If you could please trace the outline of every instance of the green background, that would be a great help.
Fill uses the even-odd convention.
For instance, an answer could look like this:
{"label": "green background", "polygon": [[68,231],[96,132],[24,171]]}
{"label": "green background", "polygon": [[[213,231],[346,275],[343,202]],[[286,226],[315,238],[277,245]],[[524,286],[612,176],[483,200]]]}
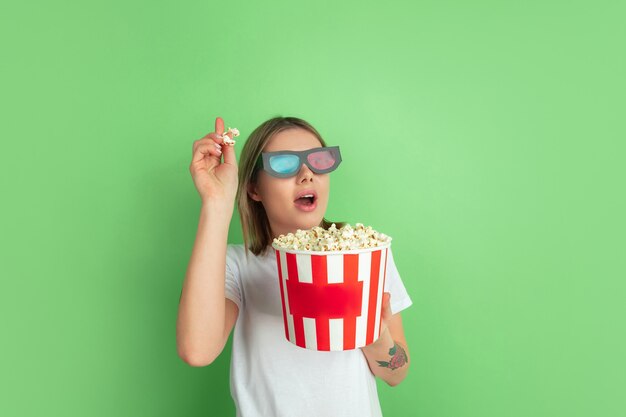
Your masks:
{"label": "green background", "polygon": [[[396,264],[415,305],[402,312],[412,359],[408,377],[396,388],[377,381],[384,416],[474,417],[500,416],[613,416],[626,414],[625,260],[624,183],[626,6],[620,1],[386,1],[382,3],[344,2],[153,2],[13,2],[2,6],[1,241],[1,310],[2,318],[0,414],[7,416],[234,416],[229,387],[230,342],[213,366],[190,368],[176,355],[175,326],[180,290],[197,229],[200,201],[188,170],[193,141],[214,130],[216,115],[242,132],[236,147],[238,156],[249,133],[265,119],[279,115],[302,117],[314,125],[330,145],[341,145],[344,162],[332,177],[328,219],[363,223],[392,236]],[[242,243],[238,213],[234,214],[228,242]]]}

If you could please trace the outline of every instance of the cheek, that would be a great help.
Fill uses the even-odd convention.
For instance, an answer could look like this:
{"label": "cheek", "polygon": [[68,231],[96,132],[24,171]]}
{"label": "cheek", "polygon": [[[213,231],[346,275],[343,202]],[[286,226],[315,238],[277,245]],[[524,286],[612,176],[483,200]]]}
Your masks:
{"label": "cheek", "polygon": [[330,180],[327,176],[326,180],[321,182],[320,191],[320,192],[323,196],[323,198],[328,198],[330,191]]}
{"label": "cheek", "polygon": [[279,208],[284,207],[285,204],[292,201],[293,199],[294,190],[279,181],[269,181],[264,184],[264,195],[266,203],[270,207],[275,207]]}

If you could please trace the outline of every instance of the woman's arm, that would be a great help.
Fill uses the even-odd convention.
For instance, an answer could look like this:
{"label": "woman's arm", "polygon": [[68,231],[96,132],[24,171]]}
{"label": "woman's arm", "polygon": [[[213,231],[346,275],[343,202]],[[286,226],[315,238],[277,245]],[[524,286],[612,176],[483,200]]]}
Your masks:
{"label": "woman's arm", "polygon": [[[225,266],[228,230],[233,208],[220,202],[206,201],[202,204],[196,238],[184,281],[179,305],[176,331],[178,355],[187,363],[194,366],[202,366],[210,364],[221,352],[228,337],[225,331],[226,313],[225,286]],[[234,321],[230,316],[231,329]]]}
{"label": "woman's arm", "polygon": [[376,376],[382,379],[390,386],[395,386],[402,382],[408,373],[409,363],[409,357],[408,346],[405,339],[401,316],[399,312],[392,316],[389,304],[389,297],[383,306],[383,317],[384,323],[383,330],[377,341],[361,349],[367,360],[371,371]]}

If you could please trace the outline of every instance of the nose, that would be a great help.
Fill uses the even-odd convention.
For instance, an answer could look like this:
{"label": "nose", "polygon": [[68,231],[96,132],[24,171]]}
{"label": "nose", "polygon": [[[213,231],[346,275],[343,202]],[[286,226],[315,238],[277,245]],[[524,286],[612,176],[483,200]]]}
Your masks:
{"label": "nose", "polygon": [[305,181],[312,181],[314,174],[310,169],[305,163],[303,163],[297,177],[299,183]]}

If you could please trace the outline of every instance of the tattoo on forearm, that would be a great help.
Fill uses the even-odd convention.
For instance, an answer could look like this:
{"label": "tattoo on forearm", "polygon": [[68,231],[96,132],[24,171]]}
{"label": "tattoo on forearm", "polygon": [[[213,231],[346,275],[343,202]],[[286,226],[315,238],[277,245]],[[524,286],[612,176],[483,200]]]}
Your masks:
{"label": "tattoo on forearm", "polygon": [[403,366],[408,363],[408,358],[404,349],[398,344],[394,342],[394,346],[389,350],[389,355],[392,356],[389,361],[377,361],[380,367],[384,367],[393,370],[397,369]]}

